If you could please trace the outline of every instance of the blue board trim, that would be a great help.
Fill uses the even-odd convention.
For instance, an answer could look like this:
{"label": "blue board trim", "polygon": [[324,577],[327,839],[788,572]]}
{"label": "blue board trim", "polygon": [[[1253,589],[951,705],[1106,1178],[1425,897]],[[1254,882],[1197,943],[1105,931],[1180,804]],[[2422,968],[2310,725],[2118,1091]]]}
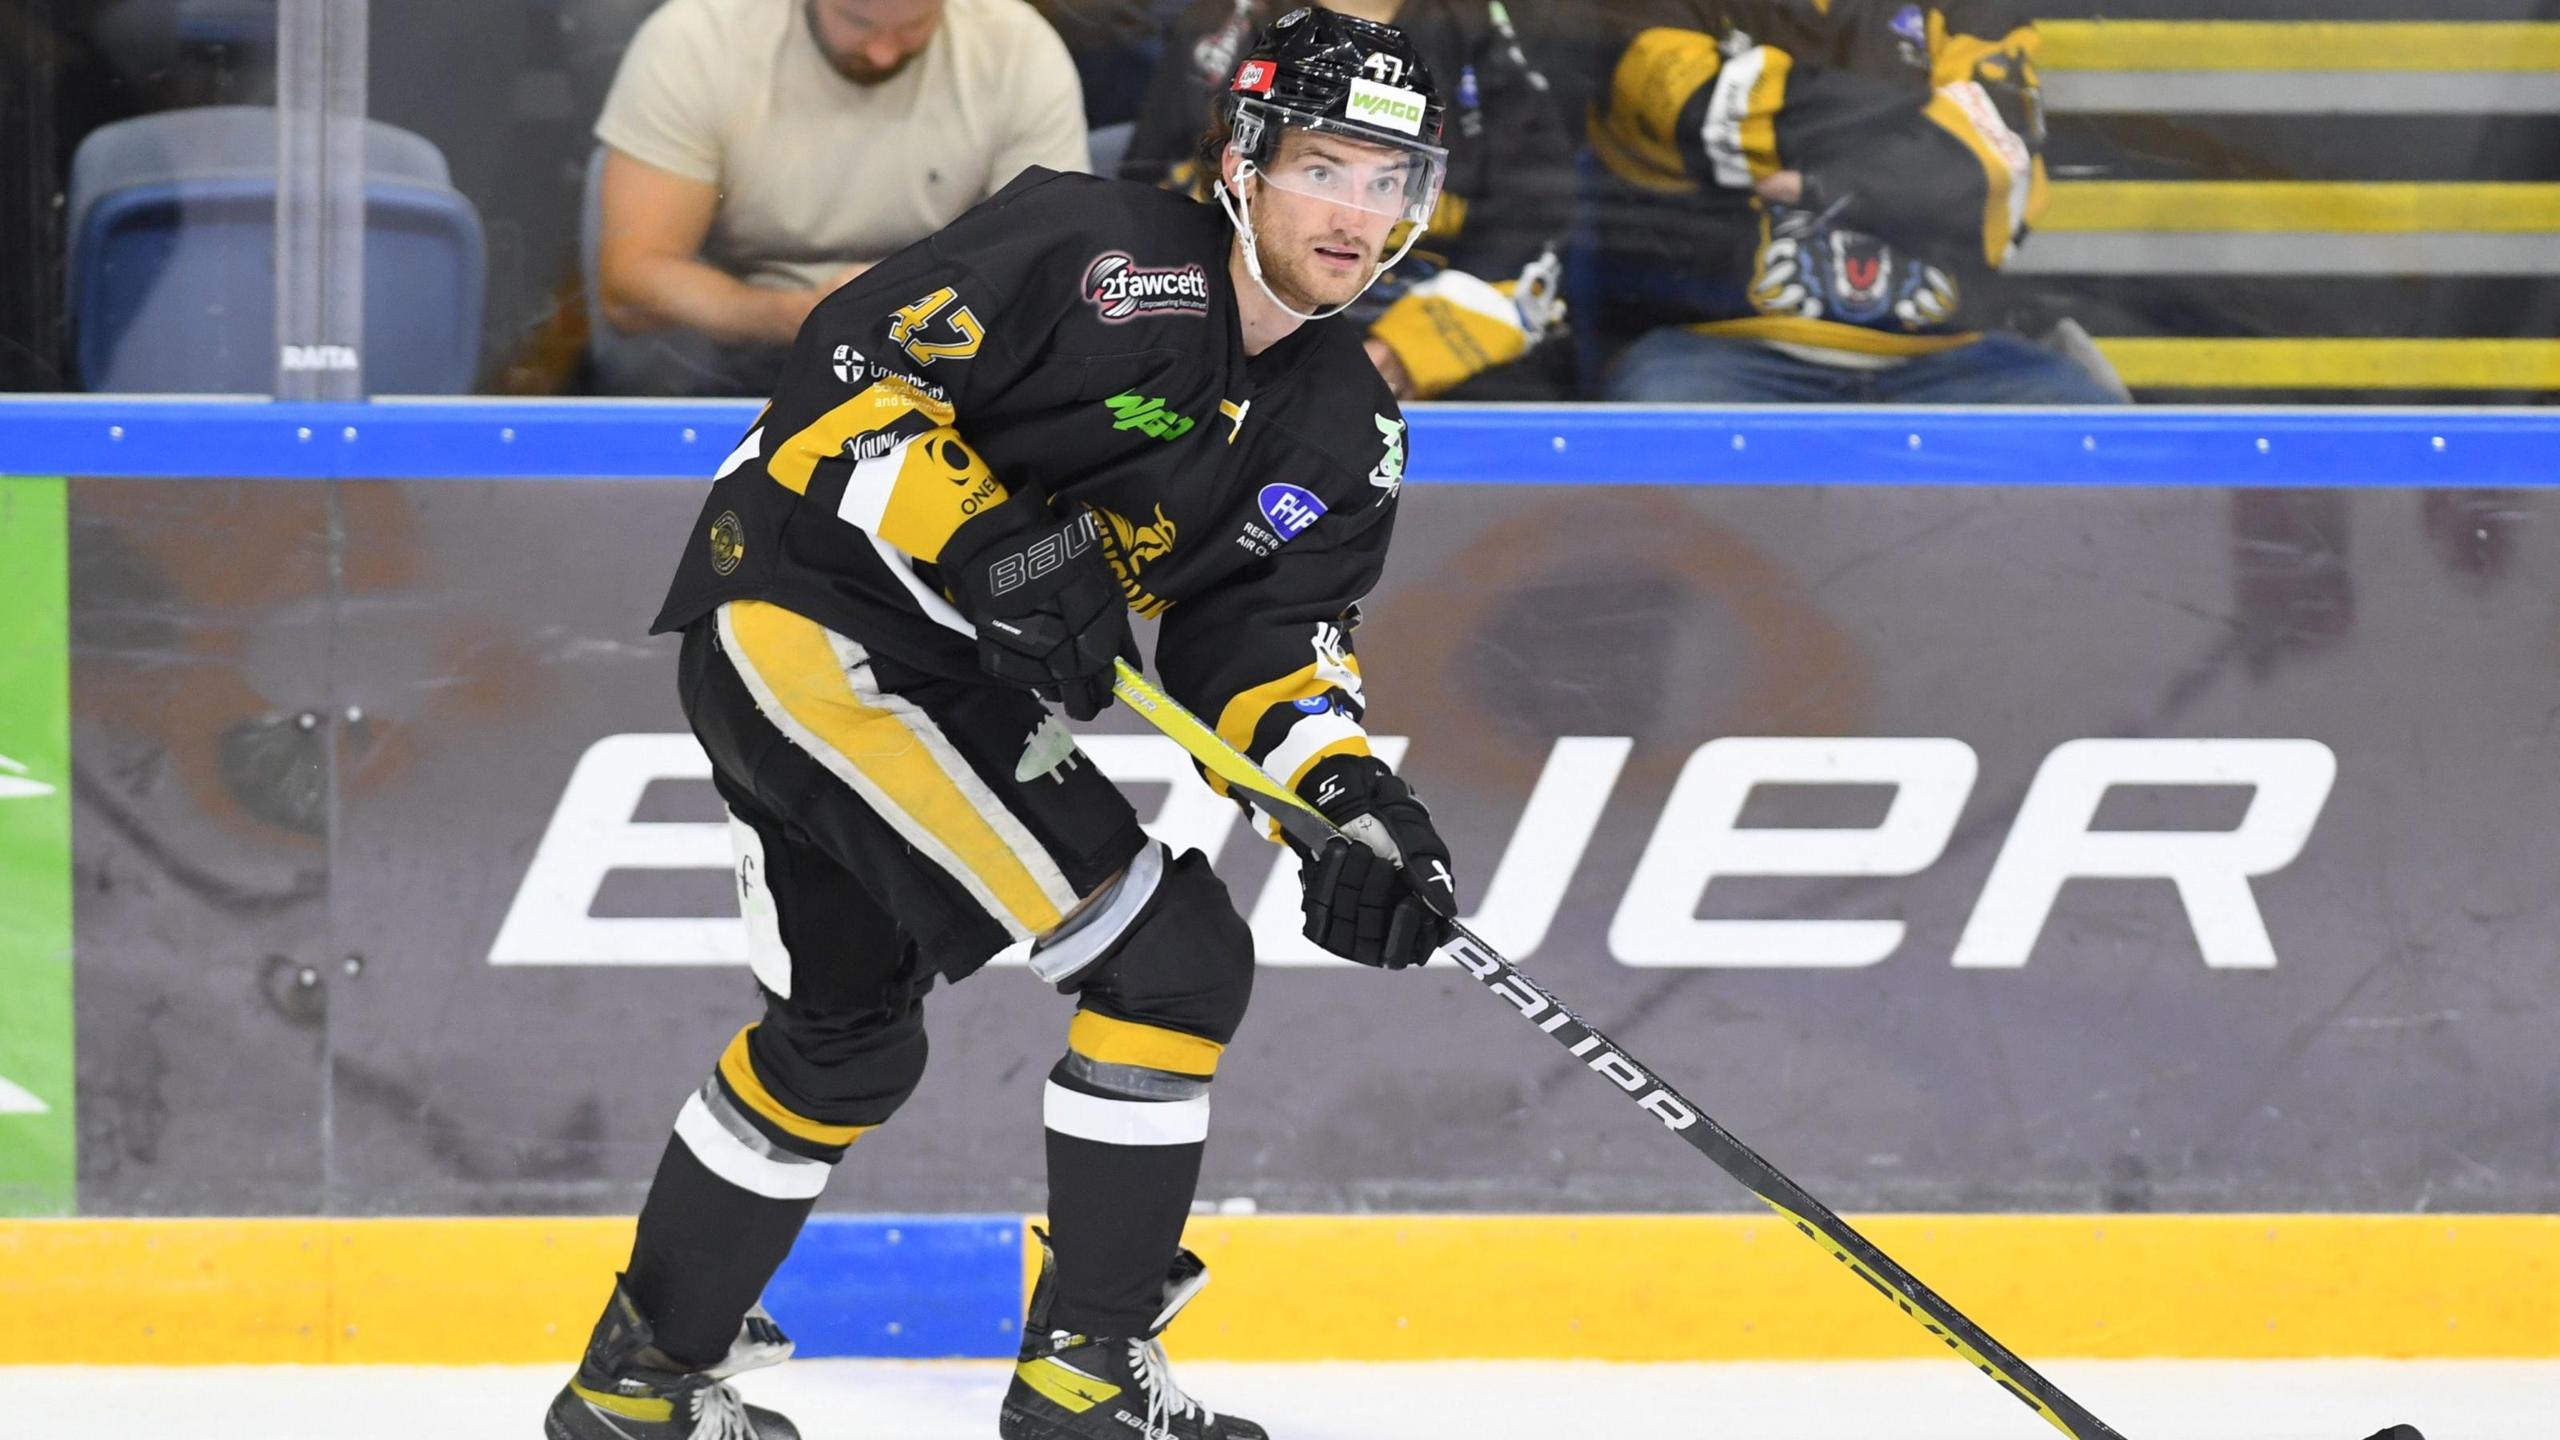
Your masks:
{"label": "blue board trim", "polygon": [[1010,1358],[1018,1352],[1023,1305],[1023,1218],[1019,1215],[813,1216],[765,1293],[765,1305],[795,1342],[799,1355],[919,1358]]}
{"label": "blue board trim", "polygon": [[[2560,410],[1999,409],[1516,407],[1422,407],[1413,412],[1415,484],[1605,484],[2513,488],[2552,486],[2560,464]],[[353,479],[708,478],[756,413],[752,402],[385,402],[332,405],[97,397],[0,398],[0,474]]]}

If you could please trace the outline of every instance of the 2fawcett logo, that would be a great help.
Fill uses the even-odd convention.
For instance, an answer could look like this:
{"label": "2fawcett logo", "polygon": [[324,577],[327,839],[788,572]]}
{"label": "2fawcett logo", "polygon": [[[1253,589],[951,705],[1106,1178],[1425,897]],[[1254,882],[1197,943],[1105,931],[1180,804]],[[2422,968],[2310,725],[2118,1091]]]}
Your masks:
{"label": "2fawcett logo", "polygon": [[1571,1054],[1630,1094],[1639,1096],[1638,1104],[1676,1133],[1697,1123],[1699,1114],[1642,1068],[1470,936],[1461,932],[1441,949],[1488,989],[1514,1005],[1537,1029],[1555,1037]]}
{"label": "2fawcett logo", "polygon": [[1140,266],[1125,252],[1107,252],[1090,263],[1085,279],[1085,296],[1106,323],[1120,324],[1143,315],[1172,315],[1203,319],[1209,312],[1209,284],[1205,269],[1198,263],[1166,268]]}

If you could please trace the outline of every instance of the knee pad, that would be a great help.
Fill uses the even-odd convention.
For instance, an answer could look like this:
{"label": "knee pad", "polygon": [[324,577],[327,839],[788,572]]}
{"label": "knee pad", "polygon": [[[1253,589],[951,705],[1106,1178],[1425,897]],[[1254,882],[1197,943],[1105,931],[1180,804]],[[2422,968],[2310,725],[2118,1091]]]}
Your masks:
{"label": "knee pad", "polygon": [[788,1153],[832,1162],[862,1134],[886,1122],[914,1091],[925,1069],[928,1048],[918,999],[899,1009],[820,1018],[771,1006],[765,1021],[741,1031],[724,1052],[702,1095],[715,1117],[734,1131],[742,1124]]}
{"label": "knee pad", "polygon": [[[1092,918],[1034,955],[1034,964],[1064,992],[1079,995],[1084,1010],[1118,1021],[1195,1037],[1221,1048],[1235,1036],[1249,1002],[1254,977],[1252,934],[1206,859],[1196,850],[1166,862],[1161,845],[1150,845]],[[1049,959],[1074,962],[1073,966],[1042,964]]]}

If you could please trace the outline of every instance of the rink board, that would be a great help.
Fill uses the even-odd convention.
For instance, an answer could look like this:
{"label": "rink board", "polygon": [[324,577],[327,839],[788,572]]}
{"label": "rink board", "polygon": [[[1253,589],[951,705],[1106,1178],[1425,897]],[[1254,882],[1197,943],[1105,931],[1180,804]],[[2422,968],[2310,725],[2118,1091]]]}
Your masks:
{"label": "rink board", "polygon": [[[2103,1356],[2560,1356],[2556,1244],[2560,911],[2549,902],[2560,707],[2560,418],[2545,412],[1637,411],[1419,411],[1395,559],[1358,639],[1377,699],[1372,718],[1449,831],[1480,929],[1821,1198],[1866,1214],[1884,1247],[2025,1353]],[[39,1016],[54,1063],[18,1076],[45,1111],[0,1115],[0,1155],[38,1157],[50,1188],[0,1207],[83,1219],[0,1222],[0,1354],[72,1362],[557,1360],[588,1328],[677,1104],[751,1014],[720,816],[672,698],[673,642],[641,634],[712,467],[749,414],[738,406],[176,404],[0,401],[0,475],[64,475],[72,770],[43,781],[71,802],[77,1003]],[[1253,1019],[1226,1062],[1202,1194],[1263,1211],[1194,1226],[1220,1278],[1177,1338],[1190,1353],[1244,1357],[1818,1358],[1913,1355],[1919,1333],[1803,1239],[1745,1211],[1750,1201],[1446,967],[1386,977],[1292,953],[1289,875],[1172,756],[1116,714],[1080,737],[1159,833],[1210,851],[1263,946]],[[1024,1211],[1041,1203],[1039,1084],[1064,1037],[1064,1003],[1002,967],[931,998],[935,1065],[911,1105],[843,1167],[774,1301],[813,1355],[1001,1355],[1019,1321]],[[2075,754],[2151,744],[2331,757],[2336,775],[2245,886],[2194,895],[2161,879],[2074,879],[2027,914],[1994,881],[2043,849],[2029,802]],[[1757,785],[1729,826],[1857,840],[1921,795],[1946,827],[1919,868],[1715,874],[1691,843],[1736,741],[1784,741],[1799,771]],[[2243,772],[2200,784],[2117,784],[2089,830],[2158,831],[2204,847],[2260,812]]]}
{"label": "rink board", "polygon": [[[1890,1359],[1929,1353],[1926,1337],[1827,1254],[1775,1219],[1744,1216],[1386,1216],[1200,1216],[1187,1233],[1215,1277],[1175,1333],[1183,1357],[1255,1361],[1517,1359],[1673,1361]],[[1988,1216],[1902,1215],[1860,1218],[1861,1231],[2026,1356],[2129,1359],[2560,1358],[2560,1216]],[[574,1355],[631,1240],[628,1219],[127,1220],[0,1222],[0,1354],[30,1364],[503,1364]],[[1012,1353],[1032,1262],[1023,1216],[818,1217],[766,1296],[806,1356],[998,1357]]]}

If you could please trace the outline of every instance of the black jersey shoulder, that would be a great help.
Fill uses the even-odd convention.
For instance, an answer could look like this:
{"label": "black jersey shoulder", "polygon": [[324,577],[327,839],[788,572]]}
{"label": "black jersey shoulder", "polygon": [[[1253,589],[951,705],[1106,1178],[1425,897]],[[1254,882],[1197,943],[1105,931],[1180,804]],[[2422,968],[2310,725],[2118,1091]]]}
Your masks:
{"label": "black jersey shoulder", "polygon": [[933,253],[1037,316],[1044,351],[1085,356],[1152,349],[1225,352],[1225,326],[1202,323],[1231,306],[1225,274],[1232,229],[1223,213],[1209,205],[1138,183],[1033,168],[926,242]]}
{"label": "black jersey shoulder", "polygon": [[1155,249],[1165,262],[1223,260],[1231,227],[1225,215],[1214,206],[1146,184],[1034,166],[944,229],[930,242],[943,253],[965,261],[970,248],[996,243],[1040,246],[1061,255],[1081,249]]}

